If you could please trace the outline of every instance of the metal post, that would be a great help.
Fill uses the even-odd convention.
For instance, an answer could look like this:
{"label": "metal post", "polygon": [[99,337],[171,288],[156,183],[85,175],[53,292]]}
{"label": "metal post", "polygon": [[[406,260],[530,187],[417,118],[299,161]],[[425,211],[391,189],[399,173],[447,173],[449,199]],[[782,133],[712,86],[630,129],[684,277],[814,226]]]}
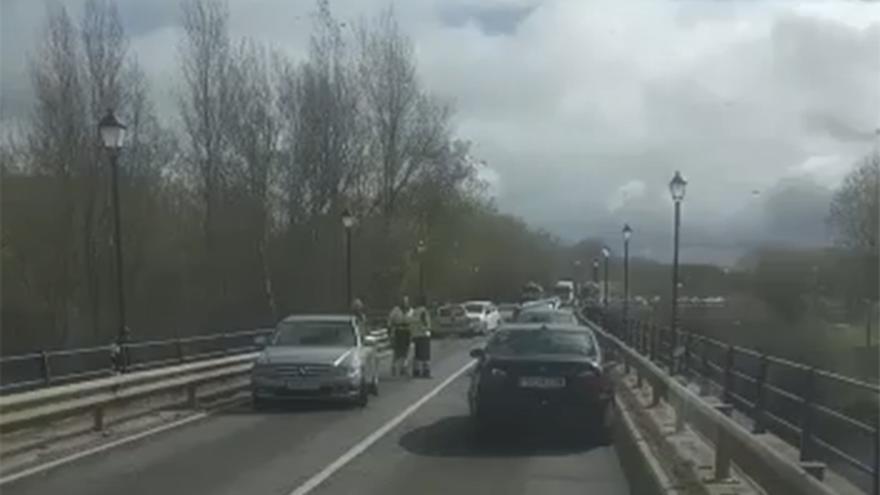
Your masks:
{"label": "metal post", "polygon": [[766,355],[762,353],[759,359],[759,364],[758,373],[756,377],[756,396],[753,414],[753,418],[754,422],[752,432],[758,434],[766,432],[765,389],[765,385],[767,377],[768,367],[768,360]]}
{"label": "metal post", "polygon": [[732,374],[734,363],[734,345],[728,344],[725,354],[724,372],[723,379],[722,400],[726,403],[731,403],[732,386],[733,374]]}
{"label": "metal post", "polygon": [[800,452],[800,461],[807,461],[812,459],[813,413],[813,406],[815,391],[815,369],[811,367],[806,372],[804,388],[803,405],[803,413],[801,425]]}
{"label": "metal post", "polygon": [[624,330],[624,334],[630,336],[630,330],[628,310],[629,296],[629,239],[625,238],[624,241],[624,296],[622,309],[622,313]]}
{"label": "metal post", "polygon": [[[674,207],[674,246],[673,267],[672,282],[671,315],[671,326],[673,333],[673,339],[672,344],[673,348],[677,347],[677,336],[676,332],[678,327],[678,282],[679,260],[679,242],[680,220],[680,211],[681,203],[676,199]],[[675,371],[673,363],[673,372]]]}
{"label": "metal post", "polygon": [[604,269],[603,292],[603,311],[606,329],[608,324],[608,293],[609,271],[609,257],[605,255],[604,260]]}
{"label": "metal post", "polygon": [[351,230],[350,226],[345,228],[346,234],[346,301],[343,308],[346,312],[350,308],[353,300],[352,297],[352,243]]}
{"label": "metal post", "polygon": [[711,382],[711,369],[709,365],[708,348],[709,343],[705,340],[701,340],[701,374],[699,395],[706,396],[710,394]]}
{"label": "metal post", "polygon": [[684,349],[683,353],[682,370],[683,375],[687,376],[689,369],[690,345],[690,333],[684,333]]}
{"label": "metal post", "polygon": [[121,235],[121,220],[118,175],[118,151],[111,151],[111,169],[112,193],[114,216],[114,242],[116,277],[116,285],[118,320],[118,328],[117,341],[121,348],[121,359],[119,363],[119,372],[125,372],[128,365],[128,358],[125,346],[128,336],[126,320],[126,312],[124,288],[124,270]]}
{"label": "metal post", "polygon": [[50,386],[52,381],[51,378],[51,370],[50,365],[49,354],[45,351],[40,351],[41,366],[41,370],[43,378],[44,383],[46,386]]}

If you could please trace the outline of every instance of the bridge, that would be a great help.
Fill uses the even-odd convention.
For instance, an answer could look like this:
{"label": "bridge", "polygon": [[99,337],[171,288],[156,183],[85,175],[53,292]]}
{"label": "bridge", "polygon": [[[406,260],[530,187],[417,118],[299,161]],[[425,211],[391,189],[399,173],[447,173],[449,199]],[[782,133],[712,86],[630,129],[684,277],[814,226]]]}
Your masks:
{"label": "bridge", "polygon": [[[435,340],[434,380],[393,379],[386,371],[378,395],[365,409],[301,406],[256,411],[251,407],[247,389],[255,350],[253,340],[267,329],[191,338],[129,343],[123,350],[109,347],[39,353],[0,360],[3,376],[0,415],[1,465],[0,488],[4,494],[227,494],[446,493],[749,494],[878,494],[878,426],[827,398],[860,394],[875,402],[880,396],[878,386],[696,335],[678,333],[639,322],[622,323],[610,315],[585,306],[578,316],[593,328],[613,362],[617,396],[614,442],[611,446],[573,444],[566,439],[540,439],[529,433],[488,443],[476,440],[470,428],[465,398],[468,372],[474,364],[467,351],[480,344],[479,338]],[[387,333],[379,328],[369,338],[385,356]],[[114,373],[113,357],[125,356],[126,373]]]}

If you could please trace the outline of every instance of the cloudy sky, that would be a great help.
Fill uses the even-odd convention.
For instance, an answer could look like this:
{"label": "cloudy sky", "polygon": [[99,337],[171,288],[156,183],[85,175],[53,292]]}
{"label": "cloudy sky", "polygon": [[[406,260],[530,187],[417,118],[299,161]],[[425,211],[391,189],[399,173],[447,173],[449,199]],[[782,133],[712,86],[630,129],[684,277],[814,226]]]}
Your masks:
{"label": "cloudy sky", "polygon": [[[662,258],[670,255],[672,207],[666,184],[678,168],[690,182],[684,206],[683,242],[686,259],[728,262],[757,242],[815,245],[829,242],[823,219],[831,192],[854,161],[875,147],[874,132],[880,125],[880,3],[819,2],[695,1],[406,0],[395,3],[399,19],[416,44],[421,78],[434,93],[455,102],[457,133],[475,143],[475,154],[488,163],[483,175],[490,180],[499,207],[565,238],[603,237],[617,244],[621,225],[628,221],[636,232],[633,243],[636,253]],[[131,49],[149,75],[158,109],[170,126],[176,122],[173,96],[176,85],[179,8],[177,0],[118,0],[121,14],[132,41]],[[46,3],[34,0],[2,0],[2,81],[2,125],[7,129],[26,116],[30,103],[27,57],[39,41]],[[312,0],[229,0],[233,35],[254,37],[301,59],[308,39]],[[330,1],[339,18],[354,20],[388,5],[386,0]],[[67,0],[66,4],[76,16],[83,2]]]}

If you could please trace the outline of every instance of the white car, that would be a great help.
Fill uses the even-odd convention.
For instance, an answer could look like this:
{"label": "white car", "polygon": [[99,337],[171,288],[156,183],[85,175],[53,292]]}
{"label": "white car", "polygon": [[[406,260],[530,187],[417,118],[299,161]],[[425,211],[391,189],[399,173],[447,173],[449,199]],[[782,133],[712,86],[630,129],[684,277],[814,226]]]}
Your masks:
{"label": "white car", "polygon": [[494,331],[500,326],[502,318],[500,313],[495,305],[489,301],[468,301],[463,303],[465,310],[468,323],[468,327],[471,333],[483,334],[487,334]]}

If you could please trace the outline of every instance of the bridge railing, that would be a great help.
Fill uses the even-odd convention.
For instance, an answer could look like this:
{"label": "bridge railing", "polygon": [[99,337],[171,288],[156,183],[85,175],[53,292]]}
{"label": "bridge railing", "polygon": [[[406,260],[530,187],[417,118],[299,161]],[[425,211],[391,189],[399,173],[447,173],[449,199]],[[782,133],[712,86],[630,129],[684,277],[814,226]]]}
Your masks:
{"label": "bridge railing", "polygon": [[631,320],[625,326],[619,315],[603,315],[601,308],[585,308],[585,314],[595,322],[601,322],[606,329],[641,355],[675,374],[697,383],[703,396],[716,396],[750,420],[752,433],[770,432],[798,449],[801,462],[820,461],[832,466],[834,471],[872,495],[880,495],[880,432],[877,405],[880,400],[880,385],[856,379],[751,349],[734,345],[693,332],[679,331],[674,334],[668,329],[645,322]]}
{"label": "bridge railing", "polygon": [[268,335],[273,329],[250,330],[146,341],[129,342],[118,346],[114,344],[94,347],[44,351],[20,355],[0,357],[0,394],[5,394],[111,376],[123,368],[127,371],[136,371],[215,358],[222,356],[256,351],[255,337]]}

